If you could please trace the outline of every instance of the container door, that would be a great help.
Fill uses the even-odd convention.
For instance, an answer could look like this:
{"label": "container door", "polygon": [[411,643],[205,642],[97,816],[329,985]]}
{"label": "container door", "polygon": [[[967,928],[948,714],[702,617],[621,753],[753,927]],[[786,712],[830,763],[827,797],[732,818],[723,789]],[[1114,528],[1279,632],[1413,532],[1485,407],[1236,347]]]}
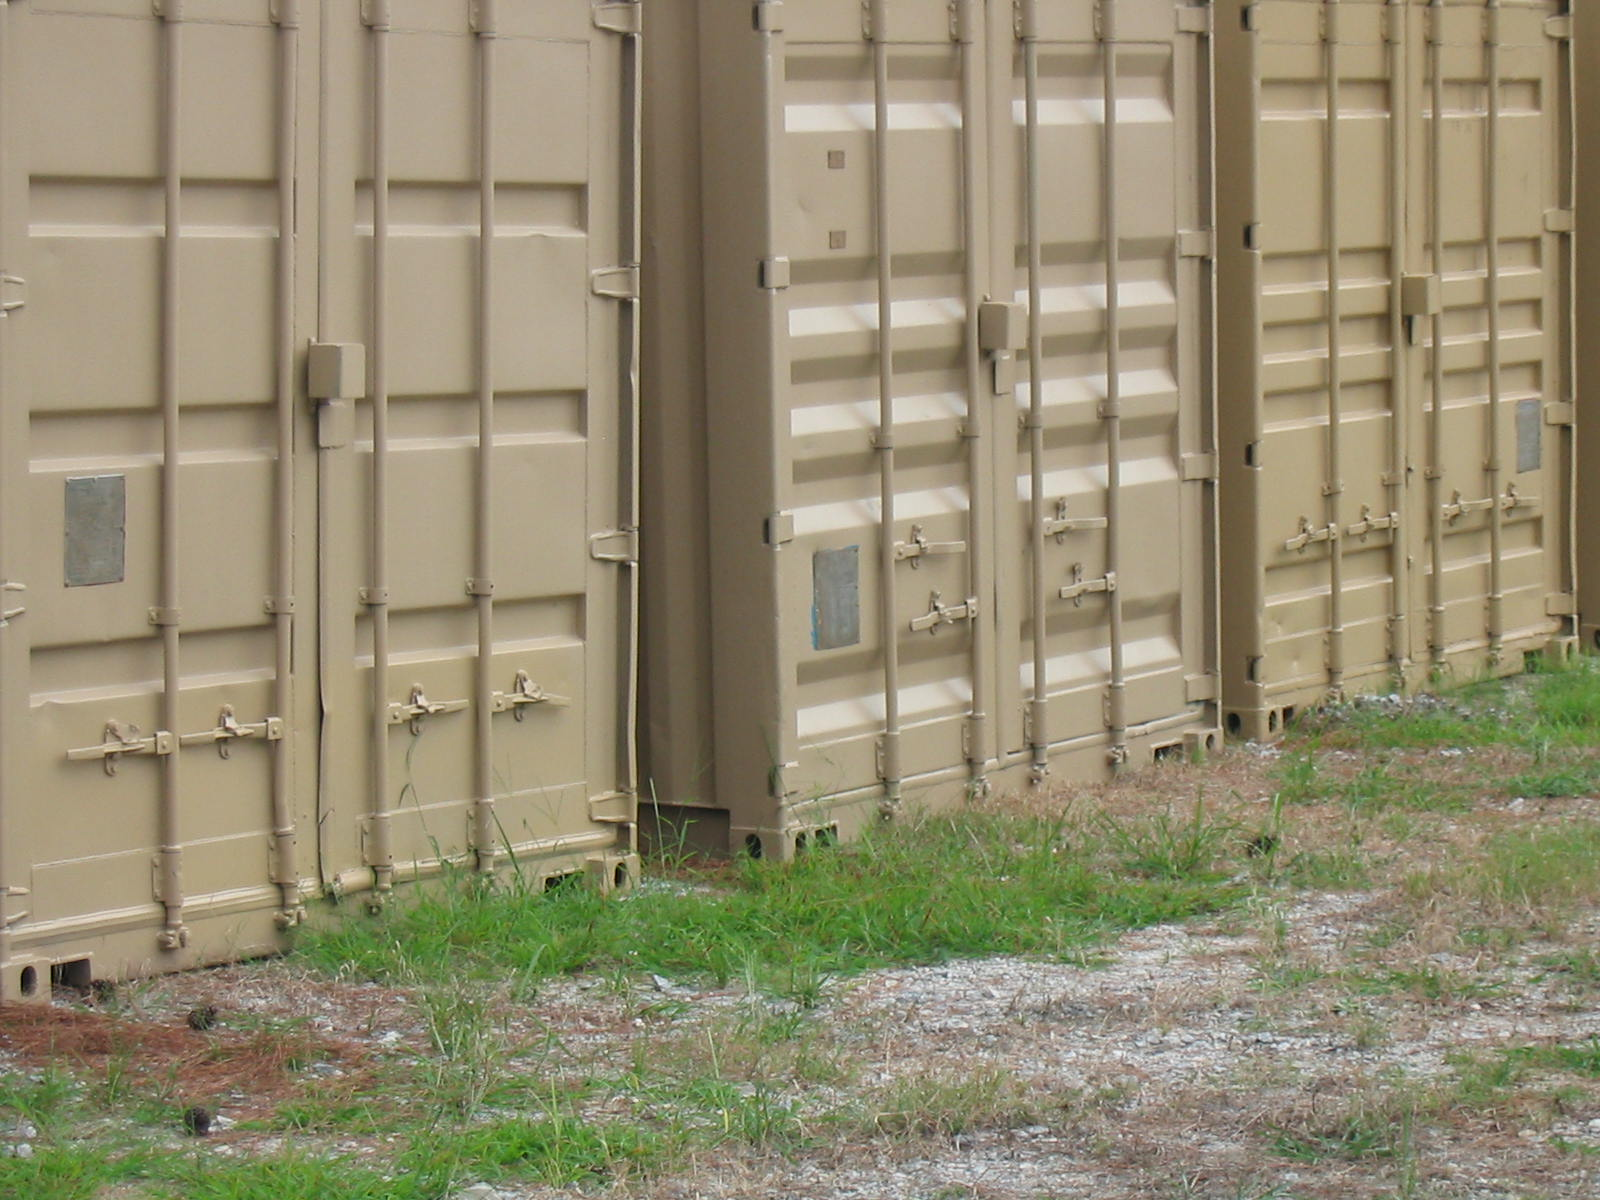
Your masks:
{"label": "container door", "polygon": [[[631,831],[634,596],[636,29],[637,4],[441,5],[429,0],[339,0],[327,6],[329,108],[323,262],[328,378],[322,402],[324,873],[331,884],[384,887],[447,856],[483,866],[565,854],[552,871],[583,868],[585,854],[628,846]],[[344,349],[365,346],[365,374]]]}
{"label": "container door", "polygon": [[4,629],[7,885],[30,889],[14,906],[5,994],[48,987],[48,964],[70,979],[152,964],[164,968],[267,948],[298,906],[288,794],[307,694],[290,686],[293,574],[280,549],[292,543],[294,351],[310,328],[294,298],[293,211],[300,31],[279,26],[270,0],[154,6],[143,0],[5,6],[3,265],[8,303],[27,301],[3,318],[4,578],[26,584],[26,615]]}
{"label": "container door", "polygon": [[1520,668],[1523,651],[1535,651],[1566,628],[1573,588],[1570,569],[1571,439],[1571,75],[1563,3],[1550,2],[1485,11],[1481,5],[1454,5],[1417,17],[1418,153],[1413,157],[1430,207],[1418,225],[1438,289],[1438,318],[1418,354],[1442,400],[1418,415],[1432,481],[1418,532],[1419,544],[1431,545],[1424,603],[1436,613],[1414,642],[1417,661],[1441,663],[1465,654],[1461,669]]}
{"label": "container door", "polygon": [[1015,337],[1018,382],[998,404],[996,442],[998,587],[1002,635],[999,692],[1006,752],[1031,754],[1038,772],[1052,752],[1079,750],[1121,763],[1134,742],[1194,723],[1212,689],[1210,617],[1210,433],[1208,212],[1203,23],[1169,0],[1119,0],[1111,5],[1024,5],[1014,36],[1010,10],[991,16],[997,59],[995,192],[1011,241],[997,253],[999,295],[1038,320]]}
{"label": "container door", "polygon": [[787,375],[774,399],[785,451],[779,461],[793,513],[793,544],[785,546],[785,674],[793,679],[800,762],[784,782],[796,801],[852,793],[869,801],[936,778],[962,785],[968,774],[975,638],[988,613],[973,565],[984,535],[975,529],[971,500],[987,397],[973,404],[968,289],[980,269],[969,227],[963,174],[983,148],[962,127],[972,115],[982,124],[975,79],[982,66],[972,20],[966,43],[953,37],[951,5],[935,0],[872,7],[840,2],[799,6],[785,17],[782,89],[782,177],[792,185],[779,195],[778,242],[789,262]]}

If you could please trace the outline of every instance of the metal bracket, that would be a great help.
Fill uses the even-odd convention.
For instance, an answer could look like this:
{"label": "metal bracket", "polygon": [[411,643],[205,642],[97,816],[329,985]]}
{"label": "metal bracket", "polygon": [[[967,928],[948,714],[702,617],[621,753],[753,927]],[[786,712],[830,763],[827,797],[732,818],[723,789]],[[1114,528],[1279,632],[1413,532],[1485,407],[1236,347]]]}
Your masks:
{"label": "metal bracket", "polygon": [[753,18],[754,29],[758,32],[767,33],[778,33],[784,31],[784,15],[783,0],[755,0]]}
{"label": "metal bracket", "polygon": [[622,265],[591,271],[591,291],[597,296],[618,300],[637,301],[640,295],[640,268],[636,265]]}
{"label": "metal bracket", "polygon": [[1202,36],[1210,36],[1213,28],[1212,9],[1209,5],[1187,4],[1176,7],[1176,32],[1182,34],[1194,34]]}
{"label": "metal bracket", "polygon": [[1361,520],[1347,527],[1345,531],[1346,536],[1359,538],[1363,540],[1372,532],[1398,528],[1399,522],[1398,514],[1392,512],[1379,516],[1374,516],[1370,505],[1361,505]]}
{"label": "metal bracket", "polygon": [[1573,36],[1573,18],[1571,13],[1549,16],[1544,21],[1544,32],[1547,37],[1557,40],[1571,40]]}
{"label": "metal bracket", "polygon": [[941,542],[931,542],[927,539],[923,524],[912,524],[909,542],[896,542],[894,549],[896,561],[910,561],[913,569],[919,568],[921,556],[959,554],[967,552],[967,543],[963,541]]}
{"label": "metal bracket", "polygon": [[1519,508],[1532,507],[1539,503],[1539,497],[1520,495],[1514,483],[1508,485],[1505,493],[1497,497],[1469,500],[1464,500],[1460,491],[1455,491],[1450,502],[1442,506],[1444,521],[1453,524],[1463,516],[1471,513],[1492,510],[1497,504],[1502,511],[1511,511]]}
{"label": "metal bracket", "polygon": [[493,692],[492,697],[492,711],[497,713],[511,711],[516,721],[524,721],[526,706],[538,704],[546,704],[556,707],[567,707],[571,702],[569,698],[546,692],[542,687],[532,682],[529,673],[523,669],[518,669],[510,692]]}
{"label": "metal bracket", "polygon": [[940,591],[933,591],[930,596],[929,612],[923,616],[912,619],[909,628],[914,632],[926,631],[935,635],[940,624],[951,623],[966,620],[976,620],[978,613],[978,600],[974,597],[969,597],[963,604],[951,606],[943,604]]}
{"label": "metal bracket", "polygon": [[422,720],[427,717],[464,710],[470,705],[466,699],[437,702],[427,699],[421,683],[412,685],[408,704],[391,703],[388,707],[388,723],[393,724],[408,723],[411,734],[419,736],[422,731]]}
{"label": "metal bracket", "polygon": [[1084,596],[1092,594],[1109,594],[1117,591],[1117,579],[1115,574],[1111,573],[1096,579],[1084,579],[1083,563],[1074,563],[1072,570],[1073,583],[1061,588],[1058,594],[1061,599],[1072,600],[1075,606],[1081,607]]}
{"label": "metal bracket", "polygon": [[1309,518],[1302,515],[1299,519],[1299,533],[1285,541],[1285,549],[1289,551],[1303,551],[1312,544],[1323,542],[1337,542],[1339,538],[1339,528],[1335,525],[1314,527]]}
{"label": "metal bracket", "polygon": [[1545,232],[1557,234],[1572,234],[1576,228],[1576,217],[1574,209],[1566,208],[1555,208],[1544,211],[1543,221]]}
{"label": "metal bracket", "polygon": [[26,279],[7,273],[0,273],[0,317],[25,307],[26,301],[24,293],[26,286]]}
{"label": "metal bracket", "polygon": [[1177,253],[1180,258],[1214,259],[1215,255],[1215,235],[1213,229],[1180,230],[1177,234]]}
{"label": "metal bracket", "polygon": [[298,28],[300,24],[299,13],[300,0],[269,0],[269,19],[281,28],[290,29]]}
{"label": "metal bracket", "polygon": [[[590,536],[589,541],[591,558],[599,561],[629,564],[636,564],[638,560],[638,529],[621,529],[601,532]],[[610,548],[611,544],[621,542],[621,549]]]}
{"label": "metal bracket", "polygon": [[68,761],[102,761],[107,776],[116,776],[117,762],[122,755],[170,755],[176,750],[177,740],[169,731],[157,731],[149,737],[140,737],[137,725],[123,723],[114,719],[106,723],[103,733],[103,743],[97,746],[67,750]]}
{"label": "metal bracket", "polygon": [[791,284],[791,260],[783,255],[760,260],[758,267],[758,287],[764,290],[786,290]]}
{"label": "metal bracket", "polygon": [[231,705],[223,705],[219,713],[218,725],[210,730],[192,734],[181,735],[178,740],[180,746],[216,744],[220,758],[230,758],[231,743],[237,740],[251,738],[262,738],[268,741],[282,740],[285,734],[284,720],[277,717],[268,717],[258,723],[244,724],[239,722]]}
{"label": "metal bracket", "polygon": [[1084,530],[1103,529],[1109,524],[1106,517],[1068,517],[1068,499],[1062,498],[1057,501],[1056,516],[1045,520],[1043,524],[1044,536],[1054,536],[1059,544],[1064,543],[1066,533]]}
{"label": "metal bracket", "polygon": [[[12,620],[25,614],[26,606],[18,606],[13,608],[0,608],[0,627],[4,627]],[[26,591],[26,585],[13,581],[0,581],[0,594],[9,592],[14,593],[21,593]]]}
{"label": "metal bracket", "polygon": [[593,11],[593,22],[596,28],[625,36],[637,36],[642,32],[641,5],[635,0],[631,2],[612,2],[596,4]]}
{"label": "metal bracket", "polygon": [[361,20],[369,27],[380,30],[389,30],[391,23],[390,0],[361,0]]}

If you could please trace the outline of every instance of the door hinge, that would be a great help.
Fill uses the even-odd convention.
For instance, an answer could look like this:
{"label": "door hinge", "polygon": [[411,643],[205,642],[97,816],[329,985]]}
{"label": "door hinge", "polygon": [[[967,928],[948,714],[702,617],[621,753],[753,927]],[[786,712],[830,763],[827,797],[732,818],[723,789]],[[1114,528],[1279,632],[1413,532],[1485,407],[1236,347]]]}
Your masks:
{"label": "door hinge", "polygon": [[0,273],[0,317],[25,307],[25,300],[26,279],[7,273]]}
{"label": "door hinge", "polygon": [[763,542],[766,546],[775,548],[793,541],[795,536],[795,523],[793,513],[788,511],[780,511],[765,517]]}
{"label": "door hinge", "polygon": [[300,24],[299,12],[300,0],[270,0],[269,7],[269,19],[282,28],[289,29],[299,28]]}
{"label": "door hinge", "polygon": [[360,11],[361,19],[364,24],[374,29],[381,30],[388,30],[391,26],[390,0],[361,0]]}
{"label": "door hinge", "polygon": [[1216,701],[1219,697],[1218,678],[1214,673],[1188,676],[1185,679],[1185,703],[1194,703],[1206,701]]}
{"label": "door hinge", "polygon": [[[18,606],[13,608],[6,608],[0,607],[0,627],[4,627],[12,620],[25,614],[26,606]],[[22,593],[26,591],[26,585],[15,581],[0,581],[0,594],[7,593]]]}
{"label": "door hinge", "polygon": [[593,10],[593,22],[596,28],[621,35],[639,35],[642,29],[641,4],[636,0],[623,0],[623,2],[611,2],[596,4]]}
{"label": "door hinge", "polygon": [[784,31],[784,0],[756,0],[754,5],[753,20],[754,29],[758,32],[767,33],[778,33]]}
{"label": "door hinge", "polygon": [[498,31],[498,0],[471,0],[469,8],[469,24],[474,33],[484,36],[495,36]]}
{"label": "door hinge", "polygon": [[1544,408],[1544,423],[1549,426],[1564,427],[1574,426],[1576,413],[1575,404],[1571,401],[1547,403]]}
{"label": "door hinge", "polygon": [[1561,234],[1572,234],[1575,230],[1576,225],[1575,210],[1566,208],[1555,208],[1544,211],[1544,228],[1546,232]]}
{"label": "door hinge", "polygon": [[1544,30],[1547,37],[1558,40],[1572,40],[1574,31],[1572,14],[1568,13],[1546,17],[1544,24]]}
{"label": "door hinge", "polygon": [[1259,27],[1258,12],[1259,4],[1252,3],[1244,6],[1240,11],[1241,30],[1245,32],[1257,32]]}
{"label": "door hinge", "polygon": [[791,279],[791,263],[788,257],[779,256],[761,260],[758,269],[758,286],[764,290],[780,290],[789,288]]}
{"label": "door hinge", "polygon": [[1554,593],[1546,595],[1545,602],[1545,612],[1547,616],[1554,616],[1569,617],[1577,615],[1576,597],[1570,593]]}
{"label": "door hinge", "polygon": [[591,271],[591,290],[595,295],[606,298],[629,301],[639,300],[640,291],[639,267],[635,265],[624,265]]}
{"label": "door hinge", "polygon": [[1212,8],[1208,5],[1179,5],[1176,9],[1176,32],[1180,34],[1194,34],[1209,37],[1213,28]]}
{"label": "door hinge", "polygon": [[1081,606],[1084,596],[1092,594],[1109,594],[1117,591],[1117,579],[1115,573],[1108,573],[1103,577],[1095,579],[1085,579],[1083,563],[1074,563],[1072,570],[1073,583],[1059,589],[1059,598],[1070,600],[1077,606]]}
{"label": "door hinge", "polygon": [[630,824],[637,818],[637,797],[634,792],[616,791],[588,797],[589,818],[591,822],[602,824]]}
{"label": "door hinge", "polygon": [[638,530],[633,528],[605,531],[591,535],[589,539],[590,555],[595,560],[633,565],[638,562]]}
{"label": "door hinge", "polygon": [[913,633],[926,631],[936,635],[939,625],[966,620],[976,620],[978,614],[979,602],[975,597],[970,597],[961,605],[944,605],[939,591],[933,591],[930,596],[929,611],[925,615],[912,619],[909,624]]}
{"label": "door hinge", "polygon": [[1181,230],[1177,234],[1178,255],[1183,258],[1199,258],[1208,260],[1215,257],[1215,238],[1213,230],[1209,229]]}
{"label": "door hinge", "polygon": [[1183,454],[1181,458],[1181,479],[1185,482],[1205,482],[1216,481],[1219,476],[1218,456],[1215,452]]}

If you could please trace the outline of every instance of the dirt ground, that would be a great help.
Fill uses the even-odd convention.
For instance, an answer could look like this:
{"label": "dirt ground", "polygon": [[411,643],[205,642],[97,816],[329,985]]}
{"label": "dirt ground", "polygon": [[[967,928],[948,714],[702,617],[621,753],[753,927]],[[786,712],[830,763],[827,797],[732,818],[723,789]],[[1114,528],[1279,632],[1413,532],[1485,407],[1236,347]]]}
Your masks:
{"label": "dirt ground", "polygon": [[[812,1007],[668,980],[559,979],[494,1018],[505,1052],[494,1071],[556,1080],[609,1077],[627,1063],[680,1079],[700,1072],[782,1102],[784,1136],[735,1136],[697,1149],[659,1174],[597,1186],[619,1200],[739,1200],[770,1196],[1018,1200],[1048,1197],[1432,1197],[1489,1200],[1595,1197],[1600,1187],[1600,982],[1582,968],[1600,949],[1600,913],[1581,900],[1555,928],[1524,927],[1517,937],[1475,946],[1448,900],[1416,898],[1414,879],[1495,831],[1600,820],[1600,801],[1508,799],[1460,812],[1363,825],[1358,853],[1369,874],[1357,887],[1266,886],[1245,907],[1200,922],[1131,931],[1079,963],[998,958],[875,972],[825,982]],[[227,1157],[280,1149],[287,1141],[377,1160],[397,1135],[336,1128],[287,1134],[267,1120],[288,1097],[363,1094],[382,1087],[386,1073],[437,1053],[416,1002],[405,990],[309,976],[289,960],[236,966],[122,987],[115,996],[76,995],[0,1017],[0,1067],[25,1071],[67,1061],[103,1076],[112,1065],[216,1114],[206,1152]],[[1245,822],[1267,814],[1273,751],[1234,751],[1204,785]],[[1331,853],[1352,843],[1348,809],[1305,805],[1285,827],[1279,854]],[[1123,782],[1090,798],[1111,808],[1188,798],[1194,780],[1176,773]],[[616,1085],[585,1093],[585,1116],[636,1119],[662,1101],[647,1088]],[[1596,1047],[1594,1072],[1553,1068],[1540,1047]],[[570,1196],[571,1189],[497,1185],[501,1197]],[[12,1152],[34,1132],[20,1125],[0,1133]],[[787,1021],[782,1037],[746,1036]]]}

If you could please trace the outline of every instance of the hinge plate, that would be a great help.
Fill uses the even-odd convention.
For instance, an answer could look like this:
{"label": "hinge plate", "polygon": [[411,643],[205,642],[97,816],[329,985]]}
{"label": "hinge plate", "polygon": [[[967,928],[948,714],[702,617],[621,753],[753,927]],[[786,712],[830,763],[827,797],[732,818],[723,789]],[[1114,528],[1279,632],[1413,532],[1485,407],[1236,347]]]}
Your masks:
{"label": "hinge plate", "polygon": [[590,556],[597,561],[633,564],[638,562],[638,529],[621,529],[605,531],[591,535],[589,539]]}
{"label": "hinge plate", "polygon": [[1544,423],[1551,426],[1564,427],[1574,426],[1576,413],[1574,403],[1570,401],[1564,402],[1552,402],[1545,405],[1544,410]]}
{"label": "hinge plate", "polygon": [[624,35],[639,35],[642,29],[641,4],[636,0],[596,4],[593,10],[593,22],[596,28],[609,32]]}
{"label": "hinge plate", "polygon": [[754,7],[753,22],[755,31],[765,33],[778,33],[784,31],[784,7],[783,0],[756,0]]}
{"label": "hinge plate", "polygon": [[640,291],[639,267],[635,265],[623,265],[591,271],[591,289],[594,295],[606,298],[633,301],[639,299]]}
{"label": "hinge plate", "polygon": [[789,257],[779,256],[761,260],[758,271],[758,286],[764,290],[781,290],[789,287],[791,279],[791,263]]}
{"label": "hinge plate", "polygon": [[16,275],[0,272],[0,318],[9,313],[24,308],[26,303],[25,291],[26,287],[26,280]]}
{"label": "hinge plate", "polygon": [[764,544],[774,548],[793,541],[795,534],[795,523],[793,513],[788,511],[781,511],[767,516],[764,523]]}
{"label": "hinge plate", "polygon": [[1203,674],[1185,677],[1185,702],[1194,703],[1208,701],[1215,701],[1219,698],[1218,677],[1214,674]]}
{"label": "hinge plate", "polygon": [[1215,255],[1215,237],[1212,229],[1180,230],[1177,235],[1178,255],[1183,258],[1213,259]]}
{"label": "hinge plate", "polygon": [[1176,33],[1210,36],[1213,27],[1212,16],[1212,8],[1208,5],[1191,5],[1179,5],[1176,9]]}
{"label": "hinge plate", "polygon": [[1218,458],[1214,452],[1184,454],[1181,458],[1181,477],[1184,482],[1194,482],[1215,481],[1219,478]]}
{"label": "hinge plate", "polygon": [[618,791],[588,797],[589,820],[593,822],[604,824],[630,824],[637,818],[637,798],[634,793]]}
{"label": "hinge plate", "polygon": [[1569,593],[1556,593],[1545,596],[1545,612],[1547,616],[1557,616],[1568,617],[1577,615],[1577,606],[1575,596]]}
{"label": "hinge plate", "polygon": [[1573,18],[1570,13],[1547,17],[1544,22],[1544,30],[1547,37],[1558,40],[1571,40],[1573,36]]}
{"label": "hinge plate", "polygon": [[1561,234],[1570,234],[1574,232],[1576,225],[1575,210],[1562,208],[1554,208],[1544,211],[1544,228],[1546,232]]}

